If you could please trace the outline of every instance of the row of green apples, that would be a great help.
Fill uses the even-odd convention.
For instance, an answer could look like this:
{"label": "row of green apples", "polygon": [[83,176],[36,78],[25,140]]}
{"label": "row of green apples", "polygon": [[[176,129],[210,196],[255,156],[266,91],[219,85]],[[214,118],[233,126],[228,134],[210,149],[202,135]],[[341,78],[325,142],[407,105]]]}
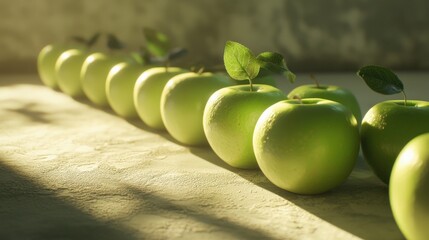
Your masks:
{"label": "row of green apples", "polygon": [[[58,87],[65,93],[74,97],[85,95],[93,102],[101,107],[110,106],[118,115],[126,118],[139,117],[149,126],[159,130],[165,129],[181,144],[199,146],[208,144],[221,159],[230,165],[239,168],[260,168],[270,181],[281,188],[300,194],[313,194],[325,192],[341,184],[350,174],[355,164],[361,142],[364,156],[378,177],[386,183],[392,178],[392,183],[402,187],[391,187],[391,197],[400,202],[396,208],[400,219],[411,219],[419,209],[419,222],[428,223],[427,193],[417,203],[411,196],[428,184],[428,163],[420,157],[421,166],[413,171],[413,180],[402,180],[403,176],[410,173],[412,167],[395,167],[393,177],[391,173],[395,161],[405,163],[396,158],[408,158],[410,154],[399,154],[405,145],[416,136],[429,131],[429,102],[410,100],[387,101],[377,104],[366,113],[359,132],[361,113],[356,99],[350,91],[336,86],[300,86],[286,95],[281,90],[266,84],[256,84],[260,72],[278,67],[291,74],[284,63],[264,54],[254,57],[250,50],[235,42],[227,42],[224,55],[225,66],[230,77],[222,73],[195,73],[183,68],[147,65],[142,65],[139,59],[126,54],[91,53],[81,49],[50,45],[41,50],[38,61],[40,77],[45,84],[54,88]],[[361,69],[358,73],[372,89],[385,94],[403,92],[403,86],[395,75],[381,67],[370,66]],[[427,149],[429,141],[427,136],[423,145],[421,139],[418,147],[409,147],[415,151]],[[232,79],[249,81],[250,85],[240,85]],[[402,191],[405,182],[409,195]],[[273,82],[262,77],[261,82]],[[412,228],[408,222],[405,228]]]}
{"label": "row of green apples", "polygon": [[[314,106],[318,108],[323,104],[310,104],[306,98],[311,97],[329,98],[343,103],[355,112],[356,118],[350,115],[347,109],[335,102],[320,101],[334,110],[343,107],[342,111],[337,111],[343,117],[336,116],[347,129],[330,130],[329,125],[334,123],[330,118],[335,115],[319,113],[323,119],[304,117],[312,112],[300,114],[303,119],[315,123],[297,124],[289,124],[294,128],[301,126],[321,130],[311,135],[300,135],[306,131],[294,130],[297,135],[293,136],[284,129],[278,137],[288,136],[285,140],[266,137],[261,135],[262,142],[253,141],[254,131],[257,122],[262,113],[271,105],[288,98],[282,91],[273,86],[275,82],[270,76],[252,80],[253,86],[238,84],[224,73],[194,72],[176,67],[164,67],[142,64],[126,54],[119,53],[115,55],[97,52],[93,53],[77,48],[67,50],[49,45],[41,51],[39,61],[40,76],[47,86],[49,81],[56,83],[61,91],[73,97],[87,96],[94,103],[102,107],[110,106],[119,116],[126,118],[140,117],[143,122],[150,127],[159,130],[166,129],[172,137],[182,144],[196,146],[209,145],[219,157],[233,167],[248,169],[261,168],[276,185],[296,193],[318,193],[326,191],[338,185],[345,180],[353,168],[359,148],[358,124],[355,119],[360,119],[360,110],[356,99],[350,91],[335,86],[302,86],[289,93],[289,98],[299,95],[303,100],[292,100],[293,108]],[[307,184],[303,181],[290,185],[278,182],[275,178],[270,177],[272,170],[266,170],[257,160],[256,155],[260,152],[259,160],[268,156],[262,143],[271,139],[274,143],[267,143],[268,147],[276,142],[290,146],[297,150],[295,158],[309,159],[307,163],[302,162],[302,166],[315,164],[310,161],[318,161],[322,169],[314,168],[313,172],[307,171],[308,176],[316,174],[325,179],[317,184],[312,183],[314,178],[307,177]],[[310,149],[312,145],[317,145],[312,152],[297,144],[306,144]],[[274,151],[270,154],[281,157],[283,153]],[[257,82],[267,82],[272,85],[257,84]],[[342,151],[333,151],[333,145]],[[294,143],[285,143],[286,139]],[[280,147],[276,151],[286,150]],[[336,175],[332,169],[338,169]],[[326,152],[325,157],[319,154]],[[280,179],[285,176],[284,170]],[[268,129],[262,125],[260,129]],[[48,61],[51,57],[54,61]]]}

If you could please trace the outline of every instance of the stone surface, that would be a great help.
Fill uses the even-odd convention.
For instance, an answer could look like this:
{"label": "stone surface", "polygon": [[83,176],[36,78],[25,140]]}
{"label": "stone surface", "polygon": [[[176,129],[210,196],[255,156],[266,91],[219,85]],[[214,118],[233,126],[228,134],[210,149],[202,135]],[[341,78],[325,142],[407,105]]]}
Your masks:
{"label": "stone surface", "polygon": [[[0,239],[361,239],[403,239],[393,219],[389,204],[387,186],[377,179],[361,158],[350,177],[342,186],[328,193],[314,196],[295,195],[275,187],[258,171],[237,170],[227,166],[208,148],[191,148],[177,144],[166,132],[154,132],[137,120],[127,121],[115,115],[109,110],[96,108],[85,99],[77,100],[41,85],[37,75],[0,75]],[[362,105],[363,112],[380,100],[402,96],[380,96],[372,92],[353,73],[316,75],[321,82],[339,84],[353,89]],[[427,99],[426,92],[428,74],[402,74],[409,98]],[[283,82],[279,86],[286,91],[290,90],[294,85]],[[307,75],[299,75],[297,81],[304,83],[309,81]]]}

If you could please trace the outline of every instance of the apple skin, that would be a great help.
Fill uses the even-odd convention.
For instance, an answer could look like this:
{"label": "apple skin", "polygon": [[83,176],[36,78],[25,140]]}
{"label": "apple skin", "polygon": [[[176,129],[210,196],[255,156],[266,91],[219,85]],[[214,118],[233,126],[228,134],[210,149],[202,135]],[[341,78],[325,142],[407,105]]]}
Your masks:
{"label": "apple skin", "polygon": [[56,76],[58,83],[59,89],[66,94],[70,96],[75,98],[79,97],[84,96],[80,79],[80,74],[82,66],[89,53],[85,50],[79,49],[71,49],[62,53],[58,59],[55,66]]}
{"label": "apple skin", "polygon": [[374,105],[365,115],[362,121],[361,130],[361,145],[363,154],[366,160],[374,172],[384,183],[388,184],[393,165],[399,153],[408,141],[421,134],[429,131],[429,102],[416,100],[407,100],[407,106],[405,106],[403,100],[389,100]]}
{"label": "apple skin", "polygon": [[253,150],[252,141],[253,134],[256,123],[263,111],[271,105],[286,98],[285,94],[280,90],[270,85],[258,84],[254,84],[251,92],[249,85],[241,85],[224,88],[217,91],[210,97],[205,108],[203,120],[204,130],[210,146],[219,157],[228,164],[236,168],[249,169],[257,169],[258,165],[255,158]]}
{"label": "apple skin", "polygon": [[277,186],[288,191],[299,194],[319,194],[330,190],[342,184],[350,174],[356,162],[359,153],[360,145],[359,129],[356,119],[350,110],[340,103],[329,100],[317,98],[310,98],[301,100],[287,100],[281,101],[271,106],[263,112],[256,125],[253,140],[253,145],[258,165],[266,177]]}
{"label": "apple skin", "polygon": [[90,101],[97,105],[101,107],[109,106],[106,93],[106,83],[107,77],[111,69],[117,64],[123,62],[128,62],[132,63],[135,62],[132,57],[124,54],[110,54],[98,52],[89,55],[84,62],[81,70],[80,77],[82,87],[83,91]]}
{"label": "apple skin", "polygon": [[225,87],[231,86],[235,83],[231,79],[222,74],[205,73],[199,74],[192,72],[179,74],[170,79],[165,86],[161,95],[161,102],[160,107],[162,120],[166,129],[174,139],[183,144],[193,146],[207,146],[208,144],[203,128],[203,115],[205,106],[210,96],[216,91]]}
{"label": "apple skin", "polygon": [[318,87],[313,84],[303,85],[295,88],[288,94],[288,98],[293,99],[296,95],[303,99],[306,98],[320,98],[335,101],[340,103],[344,105],[350,109],[354,115],[360,126],[360,124],[362,119],[362,115],[360,107],[358,102],[356,98],[352,92],[344,88],[338,86],[326,85],[321,85]]}
{"label": "apple skin", "polygon": [[145,124],[154,129],[159,130],[164,130],[165,128],[164,124],[162,120],[160,107],[161,97],[162,92],[169,79],[179,74],[189,72],[188,70],[182,68],[174,67],[168,67],[167,71],[165,67],[156,67],[147,70],[139,77],[135,84],[133,97],[135,106],[138,114],[140,118]]}
{"label": "apple skin", "polygon": [[409,141],[401,151],[394,164],[390,178],[389,191],[389,195],[390,203],[395,220],[401,231],[407,239],[423,240],[428,238],[429,234],[429,146],[429,132],[418,136]]}
{"label": "apple skin", "polygon": [[110,70],[106,80],[106,94],[108,102],[113,111],[120,116],[129,119],[138,117],[134,104],[133,97],[133,91],[135,83],[141,74],[153,66],[149,65],[143,65],[135,63],[122,62],[117,64]]}
{"label": "apple skin", "polygon": [[74,45],[73,46],[64,44],[49,44],[42,48],[42,49],[38,55],[37,62],[37,67],[40,78],[43,84],[49,87],[54,89],[58,89],[58,82],[56,78],[55,65],[58,59],[62,53],[70,49],[83,48],[82,46]]}

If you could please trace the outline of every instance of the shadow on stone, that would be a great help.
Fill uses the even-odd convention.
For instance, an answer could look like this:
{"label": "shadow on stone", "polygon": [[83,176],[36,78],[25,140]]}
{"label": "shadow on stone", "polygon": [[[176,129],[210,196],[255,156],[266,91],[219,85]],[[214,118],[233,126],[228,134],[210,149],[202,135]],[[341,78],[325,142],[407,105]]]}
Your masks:
{"label": "shadow on stone", "polygon": [[57,196],[58,192],[54,190],[44,188],[38,184],[32,179],[4,164],[4,158],[0,156],[0,239],[113,239],[120,239],[131,240],[136,239],[130,230],[124,229],[119,226],[99,220],[88,214],[87,214],[76,208],[65,200]]}
{"label": "shadow on stone", "polygon": [[52,123],[52,120],[48,117],[49,113],[47,113],[49,112],[38,110],[43,108],[39,108],[38,104],[34,103],[22,103],[19,107],[15,107],[5,108],[6,111],[20,114],[20,115],[24,116],[33,122],[45,124],[50,123]]}
{"label": "shadow on stone", "polygon": [[[139,210],[135,212],[131,218],[136,217],[141,221],[145,222],[144,216],[156,215],[162,217],[163,213],[174,213],[178,219],[179,218],[192,219],[196,221],[211,226],[207,229],[217,229],[222,232],[222,233],[232,237],[232,239],[271,239],[270,236],[259,230],[250,228],[221,217],[217,217],[213,214],[202,211],[194,206],[188,205],[179,200],[177,201],[163,197],[151,192],[145,192],[144,190],[131,186],[126,186],[129,193],[135,199],[139,199],[142,204],[140,205]],[[195,239],[198,239],[198,233],[195,233]],[[204,231],[200,233],[203,235],[208,233]],[[199,238],[204,240],[204,235]],[[167,214],[165,217],[168,218]]]}
{"label": "shadow on stone", "polygon": [[44,86],[42,82],[38,76],[37,75],[37,80],[35,80],[34,73],[29,74],[17,75],[15,71],[15,73],[11,72],[10,74],[5,74],[3,71],[2,76],[0,82],[0,86],[8,86],[20,84],[28,84],[35,85]]}
{"label": "shadow on stone", "polygon": [[346,182],[335,189],[323,194],[315,195],[301,195],[292,193],[277,187],[266,178],[260,170],[247,170],[237,169],[230,166],[223,161],[211,150],[191,148],[190,152],[195,155],[213,164],[223,168],[236,174],[258,186],[263,188],[293,203],[312,214],[354,235],[364,239],[381,239],[385,238],[387,233],[398,238],[402,236],[393,218],[390,208],[388,196],[388,188],[375,177],[371,173],[364,163],[362,158],[360,158],[353,172]]}
{"label": "shadow on stone", "polygon": [[138,118],[134,118],[132,119],[126,119],[127,122],[132,125],[144,131],[152,133],[157,134],[165,139],[178,145],[185,146],[185,147],[187,146],[179,142],[175,139],[165,130],[157,130],[150,127],[146,125],[143,121]]}

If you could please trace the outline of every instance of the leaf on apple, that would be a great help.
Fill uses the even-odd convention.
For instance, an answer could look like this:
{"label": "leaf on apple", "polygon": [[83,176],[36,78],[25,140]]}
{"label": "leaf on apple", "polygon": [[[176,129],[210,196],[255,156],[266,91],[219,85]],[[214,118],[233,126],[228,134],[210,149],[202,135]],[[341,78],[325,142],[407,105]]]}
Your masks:
{"label": "leaf on apple", "polygon": [[118,50],[118,49],[122,49],[124,48],[124,44],[113,34],[108,34],[107,37],[107,45],[109,49]]}
{"label": "leaf on apple", "polygon": [[169,51],[168,55],[168,59],[171,60],[179,58],[184,56],[188,53],[187,49],[183,48],[175,48],[170,51]]}
{"label": "leaf on apple", "polygon": [[79,36],[72,36],[71,39],[76,42],[83,44],[86,44],[87,40],[83,37]]}
{"label": "leaf on apple", "polygon": [[101,34],[99,33],[95,33],[91,38],[90,37],[86,43],[88,47],[91,47],[95,45],[99,38]]}
{"label": "leaf on apple", "polygon": [[146,46],[148,50],[153,56],[160,57],[166,57],[170,50],[170,43],[167,36],[164,34],[153,29],[144,27],[146,28],[143,28],[143,33],[146,40]]}
{"label": "leaf on apple", "polygon": [[403,84],[396,74],[389,69],[381,66],[369,65],[370,66],[365,66],[360,69],[356,74],[361,77],[370,88],[374,91],[382,94],[389,95],[398,93],[403,92],[404,88]]}
{"label": "leaf on apple", "polygon": [[72,36],[71,39],[76,42],[88,46],[86,47],[91,48],[98,40],[101,34],[99,33],[95,33],[91,38],[87,39],[83,37],[79,36]]}
{"label": "leaf on apple", "polygon": [[296,80],[296,75],[287,68],[286,62],[284,58],[281,54],[274,52],[263,52],[256,57],[259,62],[260,67],[264,68],[275,74],[280,74],[284,76],[292,83]]}
{"label": "leaf on apple", "polygon": [[166,63],[170,61],[181,57],[187,54],[187,49],[183,48],[175,48],[168,52],[169,53],[165,56],[150,56],[150,58],[149,58],[151,63]]}
{"label": "leaf on apple", "polygon": [[258,76],[260,68],[259,62],[254,55],[250,50],[250,49],[239,43],[231,41],[227,41],[225,46],[224,53],[224,64],[227,71],[231,78],[238,80],[251,80]]}
{"label": "leaf on apple", "polygon": [[142,59],[143,59],[144,63],[151,63],[152,61],[150,53],[143,47],[141,45],[139,49],[139,54]]}

